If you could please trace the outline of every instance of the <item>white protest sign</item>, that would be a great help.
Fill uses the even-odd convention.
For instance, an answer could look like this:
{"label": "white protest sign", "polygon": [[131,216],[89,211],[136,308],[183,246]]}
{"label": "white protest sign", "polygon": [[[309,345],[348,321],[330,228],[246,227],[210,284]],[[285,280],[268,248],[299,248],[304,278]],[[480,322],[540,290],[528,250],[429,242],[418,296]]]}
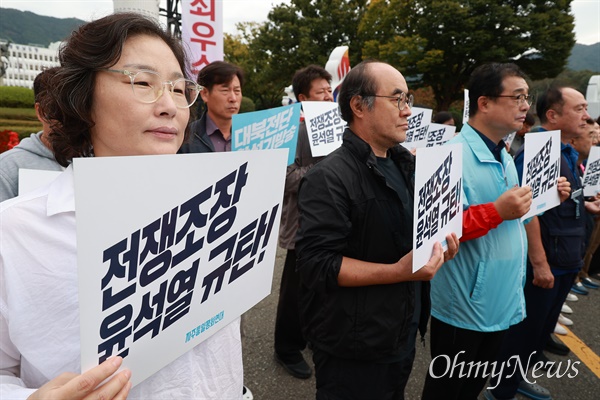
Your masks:
{"label": "white protest sign", "polygon": [[600,192],[600,147],[592,146],[588,157],[587,164],[583,178],[584,196],[594,196]]}
{"label": "white protest sign", "polygon": [[442,145],[446,142],[454,137],[456,131],[456,127],[451,125],[440,124],[430,123],[428,129],[426,141],[421,141],[417,142],[418,146],[416,147],[431,147],[435,146]]}
{"label": "white protest sign", "polygon": [[469,96],[469,90],[465,88],[464,93],[464,99],[463,116],[462,123],[464,124],[468,122],[469,116],[469,107],[470,103]]}
{"label": "white protest sign", "polygon": [[62,173],[62,171],[42,170],[28,169],[20,168],[18,172],[18,194],[22,195],[38,188],[46,185],[53,181],[56,177]]}
{"label": "white protest sign", "polygon": [[302,106],[304,114],[306,127],[311,149],[311,153],[313,157],[325,156],[341,146],[342,142],[343,134],[347,124],[341,117],[338,104],[334,102],[314,101],[302,101]]}
{"label": "white protest sign", "polygon": [[433,110],[424,108],[413,107],[411,116],[408,117],[408,128],[405,141],[401,143],[405,148],[410,149],[417,147],[424,147],[426,144],[418,145],[418,141],[426,141],[429,124],[431,123]]}
{"label": "white protest sign", "polygon": [[524,220],[559,205],[560,201],[559,194],[557,189],[558,179],[560,171],[560,150],[561,146],[560,137],[560,131],[557,130],[553,131],[545,131],[532,133],[528,133],[525,138],[522,186],[531,186],[533,197],[533,201],[529,210],[520,220]]}
{"label": "white protest sign", "polygon": [[[74,160],[81,341],[81,365],[84,372],[112,355],[125,356],[123,366],[132,370],[132,384],[138,384],[230,323],[270,293],[277,243],[286,168],[287,150],[275,150],[153,156],[87,158]],[[190,179],[189,171],[200,171]]]}
{"label": "white protest sign", "polygon": [[446,236],[454,231],[459,239],[462,235],[462,144],[452,144],[451,145],[437,146],[429,148],[417,148],[416,160],[414,208],[413,261],[413,272],[417,271],[427,263],[432,256],[434,242],[441,242],[444,248],[447,249]]}

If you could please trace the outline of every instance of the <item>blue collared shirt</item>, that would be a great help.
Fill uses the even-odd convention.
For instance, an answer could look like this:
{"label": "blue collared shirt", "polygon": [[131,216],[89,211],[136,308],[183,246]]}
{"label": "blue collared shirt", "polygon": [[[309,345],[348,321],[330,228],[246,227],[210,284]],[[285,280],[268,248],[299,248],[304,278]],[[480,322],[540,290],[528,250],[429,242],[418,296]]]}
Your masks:
{"label": "blue collared shirt", "polygon": [[228,141],[224,137],[221,131],[207,113],[206,116],[206,131],[208,136],[211,141],[216,152],[231,151],[231,136]]}

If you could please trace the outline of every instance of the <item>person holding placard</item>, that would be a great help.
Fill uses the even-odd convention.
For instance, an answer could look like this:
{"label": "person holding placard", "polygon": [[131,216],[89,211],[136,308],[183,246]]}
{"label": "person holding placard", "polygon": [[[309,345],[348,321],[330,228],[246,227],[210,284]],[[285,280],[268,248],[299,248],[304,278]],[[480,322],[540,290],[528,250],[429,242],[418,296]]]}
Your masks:
{"label": "person holding placard", "polygon": [[[575,282],[581,282],[582,286],[588,289],[598,289],[600,286],[597,282],[591,279],[589,275],[589,268],[591,261],[593,255],[597,249],[600,243],[600,224],[591,217],[591,232],[589,232],[588,244],[584,258],[584,264],[582,268],[579,272]],[[589,135],[583,135],[577,139],[571,139],[571,144],[579,154],[578,165],[581,171],[585,171],[584,160],[588,159],[589,152],[592,146],[596,146],[598,142],[598,137],[600,133],[600,127],[598,123],[592,119],[588,120]],[[585,204],[593,204],[594,197],[585,199],[593,202]],[[581,288],[581,286],[576,287]]]}
{"label": "person holding placard", "polygon": [[431,283],[432,316],[431,321],[431,361],[423,390],[422,399],[451,399],[462,400],[477,399],[488,377],[483,372],[464,375],[446,373],[445,357],[467,363],[489,363],[495,360],[507,328],[525,318],[522,279],[525,268],[525,253],[527,246],[524,227],[520,219],[529,210],[532,200],[531,187],[518,187],[519,181],[512,158],[507,152],[503,138],[509,133],[521,129],[532,101],[525,75],[515,64],[489,63],[476,68],[471,76],[467,87],[469,95],[469,120],[463,127],[460,134],[446,143],[461,143],[463,147],[463,230],[460,254],[435,276]]}
{"label": "person holding placard", "polygon": [[[307,379],[312,375],[312,371],[300,352],[307,346],[301,328],[299,312],[298,295],[300,285],[296,267],[295,237],[298,226],[298,210],[297,206],[298,188],[300,181],[307,171],[324,157],[312,157],[305,120],[300,122],[295,160],[287,169],[279,239],[279,246],[287,250],[281,281],[274,335],[275,358],[291,375],[301,379]],[[315,65],[310,65],[294,73],[292,84],[295,97],[300,101],[333,101],[331,82],[332,76],[322,67]]]}
{"label": "person holding placard", "polygon": [[123,360],[118,355],[87,371],[80,371],[80,340],[76,227],[72,159],[78,157],[113,157],[135,155],[175,154],[186,136],[191,107],[197,98],[201,87],[184,76],[187,61],[180,41],[161,28],[157,22],[134,13],[113,14],[83,25],[72,33],[60,50],[59,57],[61,64],[51,82],[52,92],[41,105],[47,118],[54,121],[49,137],[57,161],[67,168],[52,184],[0,204],[2,246],[0,251],[0,396],[4,399],[72,399],[95,398],[111,399],[198,398],[240,399],[242,391],[243,371],[239,323],[231,323],[132,389],[130,381],[132,370],[117,371]]}
{"label": "person holding placard", "polygon": [[445,261],[453,257],[459,249],[456,234],[447,235],[448,250],[444,254],[440,243],[435,243],[431,258],[424,267],[412,274],[413,211],[414,193],[414,157],[399,144],[405,140],[413,98],[401,73],[389,64],[368,60],[352,68],[342,83],[338,99],[342,117],[348,124],[341,146],[312,168],[301,180],[298,199],[299,213],[299,226],[296,243],[297,269],[301,283],[300,302],[302,326],[313,351],[318,399],[404,399],[404,391],[414,360],[417,329],[424,335],[429,314],[429,282]]}
{"label": "person holding placard", "polygon": [[[197,82],[202,88],[200,96],[204,105],[204,109],[200,118],[190,124],[191,135],[182,145],[178,152],[182,154],[187,153],[227,152],[231,150],[232,144],[232,120],[234,115],[239,113],[242,97],[242,90],[245,79],[243,69],[233,64],[222,61],[213,61],[198,72]],[[242,391],[245,399],[252,399],[253,395],[247,387],[243,386]],[[243,322],[241,326],[243,331]]]}
{"label": "person holding placard", "polygon": [[[505,337],[497,361],[504,362],[511,358],[518,357],[522,365],[526,365],[531,355],[541,353],[555,328],[562,306],[582,265],[585,252],[585,217],[586,209],[581,182],[577,168],[578,152],[571,146],[570,141],[586,133],[586,121],[589,117],[585,97],[578,91],[569,87],[551,86],[543,92],[537,102],[536,107],[542,130],[551,131],[560,130],[561,146],[560,179],[566,178],[570,185],[571,191],[570,196],[561,195],[561,204],[533,218],[526,227],[528,243],[528,258],[524,289],[527,317],[520,323],[510,328]],[[552,398],[548,390],[528,380],[518,369],[512,376],[501,376],[491,381],[492,390],[486,393],[488,399],[511,399],[518,392],[526,396],[541,399]],[[515,162],[518,172],[523,172],[524,152],[522,148],[515,156]]]}
{"label": "person holding placard", "polygon": [[199,119],[190,125],[191,137],[179,148],[179,153],[197,153],[231,151],[232,116],[239,113],[242,99],[242,88],[244,84],[244,74],[241,68],[233,64],[222,61],[215,61],[204,67],[198,74],[197,82],[203,88],[200,95],[206,108]]}

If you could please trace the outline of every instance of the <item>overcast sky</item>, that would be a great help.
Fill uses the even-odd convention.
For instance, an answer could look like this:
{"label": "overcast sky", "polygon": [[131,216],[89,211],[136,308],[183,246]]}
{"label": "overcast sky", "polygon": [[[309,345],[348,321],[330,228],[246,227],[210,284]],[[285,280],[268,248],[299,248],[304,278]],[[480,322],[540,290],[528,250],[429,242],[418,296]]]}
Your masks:
{"label": "overcast sky", "polygon": [[[40,15],[51,16],[61,18],[73,17],[88,21],[113,13],[113,0],[0,0],[0,6],[4,8],[12,8],[25,11],[30,11]],[[224,5],[224,31],[230,33],[236,33],[235,24],[239,22],[254,21],[265,21],[270,10],[275,5],[289,2],[289,0],[222,0]],[[575,16],[575,30],[577,43],[586,44],[592,44],[600,42],[600,0],[575,0],[571,3],[572,11]]]}

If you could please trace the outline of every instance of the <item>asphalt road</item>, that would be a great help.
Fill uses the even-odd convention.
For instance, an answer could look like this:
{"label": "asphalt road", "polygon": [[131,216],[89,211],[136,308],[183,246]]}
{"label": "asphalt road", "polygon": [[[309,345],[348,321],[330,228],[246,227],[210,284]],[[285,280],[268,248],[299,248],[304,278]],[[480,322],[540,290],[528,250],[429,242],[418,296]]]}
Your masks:
{"label": "asphalt road", "polygon": [[[283,368],[276,363],[273,357],[273,335],[280,280],[283,267],[285,252],[280,248],[277,255],[273,279],[272,293],[245,314],[243,319],[244,339],[243,343],[245,378],[245,384],[252,391],[255,400],[315,399],[315,381],[313,376],[307,380],[299,380],[287,374]],[[600,379],[572,352],[565,357],[547,353],[549,359],[562,363],[562,371],[566,370],[568,361],[572,364],[578,361],[576,376],[570,378],[565,375],[561,377],[542,377],[537,382],[550,390],[554,400],[600,400]],[[590,296],[578,296],[580,301],[568,303],[574,312],[567,316],[575,322],[571,328],[572,332],[588,346],[596,355],[600,355],[600,290],[590,290]],[[406,390],[406,399],[419,399],[426,372],[429,365],[430,357],[428,348],[417,344],[417,353],[415,363]],[[311,351],[305,350],[305,359],[312,365]],[[527,399],[518,394],[516,399]],[[600,371],[600,365],[595,365],[596,371]],[[575,374],[571,368],[571,375]]]}

